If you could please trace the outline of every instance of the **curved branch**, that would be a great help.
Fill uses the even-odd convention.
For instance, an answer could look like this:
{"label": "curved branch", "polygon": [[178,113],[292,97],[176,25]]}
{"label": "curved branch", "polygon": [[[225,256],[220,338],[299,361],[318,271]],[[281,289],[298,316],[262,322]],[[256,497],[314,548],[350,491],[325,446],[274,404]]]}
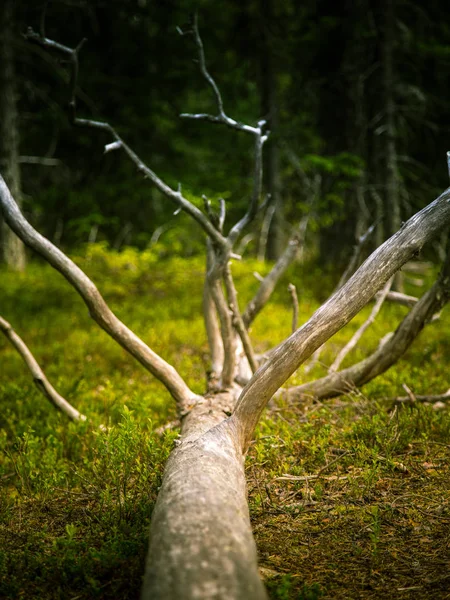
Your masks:
{"label": "curved branch", "polygon": [[71,66],[71,72],[70,89],[71,95],[69,104],[71,121],[74,125],[102,130],[110,134],[115,141],[105,146],[105,152],[122,148],[143,175],[147,178],[167,197],[176,203],[179,207],[196,220],[210,238],[222,248],[227,248],[227,241],[202,212],[193,204],[183,196],[180,190],[175,191],[156,175],[122,139],[111,125],[105,122],[79,118],[76,115],[76,99],[75,95],[78,75],[78,54],[85,40],[81,42],[77,48],[71,48],[47,38],[41,36],[30,28],[24,37],[36,44],[69,57]]}
{"label": "curved branch", "polygon": [[0,317],[0,329],[6,337],[19,353],[32,375],[35,384],[39,391],[58,409],[72,419],[84,421],[87,418],[77,410],[56,391],[50,383],[31,352],[24,342],[7,321]]}
{"label": "curved branch", "polygon": [[242,448],[246,449],[251,439],[255,427],[265,406],[272,396],[309,355],[354,317],[379,289],[398,271],[400,267],[419,251],[424,244],[431,239],[450,222],[450,188],[429,205],[407,221],[400,230],[383,244],[369,257],[344,286],[313,314],[310,320],[276,348],[267,363],[258,370],[242,392],[232,419],[241,432]]}
{"label": "curved branch", "polygon": [[448,300],[449,293],[448,282],[446,291],[438,281],[416,304],[400,324],[395,333],[385,341],[370,355],[361,361],[349,367],[338,372],[329,373],[327,376],[305,384],[291,388],[287,392],[289,399],[294,400],[299,399],[306,395],[317,397],[318,399],[329,398],[348,392],[360,387],[386,371],[401,358],[408,349],[424,327],[442,307]]}
{"label": "curved branch", "polygon": [[385,285],[377,299],[368,318],[355,333],[346,345],[341,349],[329,369],[330,372],[336,372],[349,352],[355,347],[365,332],[374,321],[380,310],[392,285],[392,277]]}
{"label": "curved branch", "polygon": [[268,136],[262,135],[262,128],[266,122],[260,121],[256,130],[255,137],[255,158],[252,196],[250,202],[248,210],[244,216],[232,227],[228,235],[228,242],[232,247],[246,226],[249,225],[257,215],[262,189],[263,163],[262,158],[263,146]]}
{"label": "curved branch", "polygon": [[67,279],[80,295],[86,304],[93,319],[116,341],[136,359],[160,381],[164,384],[178,404],[180,409],[191,403],[196,397],[175,369],[153,351],[115,316],[106,303],[94,284],[79,267],[72,262],[68,257],[34,229],[23,216],[11,195],[2,177],[0,175],[0,203],[5,221],[23,242],[38,253]]}

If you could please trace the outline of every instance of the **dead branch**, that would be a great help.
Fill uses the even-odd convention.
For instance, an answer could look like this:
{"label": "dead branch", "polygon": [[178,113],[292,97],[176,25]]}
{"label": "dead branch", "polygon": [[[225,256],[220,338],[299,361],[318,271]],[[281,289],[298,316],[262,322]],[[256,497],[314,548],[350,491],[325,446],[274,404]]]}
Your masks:
{"label": "dead branch", "polygon": [[207,275],[209,291],[214,302],[219,319],[223,348],[224,351],[223,364],[221,371],[221,385],[225,388],[231,386],[234,379],[236,360],[236,342],[233,328],[232,315],[224,295],[221,282],[223,268],[217,264],[217,258],[214,262]]}
{"label": "dead branch", "polygon": [[66,278],[77,291],[85,302],[93,319],[116,341],[135,358],[161,382],[166,387],[178,404],[181,409],[195,401],[196,397],[175,369],[152,350],[114,315],[94,284],[79,267],[49,241],[35,230],[24,217],[9,191],[2,177],[0,175],[0,206],[3,212],[3,218],[20,239],[39,254]]}
{"label": "dead branch", "polygon": [[205,327],[210,351],[211,363],[210,383],[214,386],[218,382],[221,375],[224,362],[224,347],[221,335],[218,319],[216,305],[212,296],[210,288],[210,283],[208,277],[208,272],[212,269],[214,257],[212,249],[208,243],[207,253],[206,276],[205,276],[203,296],[203,312],[205,323]]}
{"label": "dead branch", "polygon": [[[338,283],[334,289],[332,295],[342,287],[348,280],[354,271],[360,259],[364,246],[374,231],[379,221],[377,221],[368,228],[366,232],[359,237],[355,246],[349,262]],[[322,344],[313,354],[310,363],[305,369],[306,373],[310,372],[318,363],[324,346]]]}
{"label": "dead branch", "polygon": [[[262,152],[264,144],[268,136],[263,134],[263,129],[265,125],[265,120],[258,121],[257,127],[250,126],[239,122],[227,116],[224,110],[223,102],[220,91],[214,79],[207,70],[203,44],[199,31],[197,14],[193,15],[192,30],[185,32],[193,35],[197,49],[199,66],[202,74],[213,92],[217,106],[218,114],[214,115],[202,113],[198,114],[182,113],[179,117],[197,120],[205,120],[214,123],[221,123],[233,129],[249,133],[255,137],[254,177],[252,194],[248,210],[239,222],[234,225],[230,230],[227,238],[230,245],[232,247],[246,226],[254,219],[257,214],[262,187],[262,174],[263,170],[262,159]],[[181,30],[180,33],[185,34]]]}
{"label": "dead branch", "polygon": [[370,238],[375,229],[378,224],[378,220],[368,228],[366,232],[359,237],[355,246],[354,246],[352,255],[349,262],[336,287],[335,291],[337,290],[345,284],[354,271],[360,259],[363,250],[365,245]]}
{"label": "dead branch", "polygon": [[[243,390],[232,418],[240,432],[243,449],[247,447],[262,411],[272,396],[308,356],[354,317],[376,292],[383,285],[432,238],[450,222],[450,188],[442,194],[434,201],[403,224],[400,230],[377,249],[364,263],[341,289],[316,311],[309,321],[283,342],[275,349],[267,363],[260,368]],[[437,307],[443,300],[444,278],[440,278],[438,285],[440,289],[439,299],[432,303],[433,315]]]}
{"label": "dead branch", "polygon": [[337,371],[347,355],[357,344],[365,332],[375,320],[384,302],[392,284],[392,277],[386,284],[377,299],[368,318],[355,333],[349,341],[340,351],[329,369],[330,372]]}
{"label": "dead branch", "polygon": [[257,257],[260,262],[263,262],[265,259],[269,233],[271,225],[275,212],[276,208],[275,204],[271,203],[268,207],[266,211],[263,219],[259,237],[258,248],[258,253]]}
{"label": "dead branch", "polygon": [[50,383],[31,352],[24,342],[7,321],[0,317],[0,329],[13,346],[18,352],[33,376],[34,383],[40,392],[58,409],[72,419],[84,421],[87,418],[77,410],[56,391]]}
{"label": "dead branch", "polygon": [[192,30],[185,32],[179,29],[179,33],[183,35],[188,34],[192,34],[194,38],[197,48],[200,71],[205,79],[212,89],[216,102],[218,111],[218,115],[214,116],[209,114],[194,114],[184,113],[180,115],[183,118],[198,120],[206,120],[215,123],[222,123],[233,129],[243,131],[255,135],[259,133],[258,129],[241,123],[227,116],[224,110],[222,98],[218,87],[212,76],[209,73],[206,67],[206,63],[203,45],[198,27],[198,16],[194,13],[192,23]]}
{"label": "dead branch", "polygon": [[292,300],[293,307],[292,330],[293,334],[296,330],[298,325],[298,321],[299,305],[296,287],[291,282],[288,286],[288,290],[290,293]]}
{"label": "dead branch", "polygon": [[336,373],[331,373],[326,376],[315,381],[291,388],[287,392],[289,399],[298,399],[305,395],[321,398],[330,398],[360,387],[385,371],[395,364],[411,345],[425,325],[432,320],[436,312],[442,309],[450,297],[450,259],[448,255],[438,279],[429,291],[424,294],[406,316],[393,334],[388,334],[373,353],[361,361]]}
{"label": "dead branch", "polygon": [[416,402],[416,398],[414,394],[410,388],[404,383],[402,385],[403,388],[406,392],[408,396],[411,403],[415,403]]}
{"label": "dead branch", "polygon": [[236,291],[229,264],[225,265],[224,277],[225,285],[230,306],[233,314],[234,326],[241,340],[245,354],[253,374],[256,371],[258,367],[251,342],[240,311]]}
{"label": "dead branch", "polygon": [[274,290],[277,283],[282,276],[295,259],[298,251],[299,246],[303,243],[309,216],[305,216],[300,222],[293,236],[289,242],[286,248],[269,273],[261,282],[259,289],[253,298],[248,304],[243,315],[243,319],[247,329],[258,314],[267,303]]}
{"label": "dead branch", "polygon": [[[399,292],[393,291],[389,291],[386,296],[386,301],[397,303],[404,306],[413,307],[417,303],[418,299],[417,297],[404,294]],[[383,292],[378,292],[375,296],[376,301]]]}
{"label": "dead branch", "polygon": [[84,43],[84,39],[76,48],[71,48],[47,38],[29,29],[25,36],[29,40],[43,47],[68,57],[71,65],[70,96],[69,106],[71,120],[74,125],[102,130],[111,135],[115,142],[105,145],[105,152],[119,149],[123,149],[127,155],[136,166],[139,172],[147,178],[167,197],[176,203],[179,207],[196,220],[211,239],[219,246],[223,248],[227,247],[227,241],[205,215],[194,205],[183,196],[180,189],[175,191],[156,175],[122,139],[109,123],[86,119],[78,118],[76,108],[76,90],[78,74],[78,54]]}
{"label": "dead branch", "polygon": [[[439,402],[445,402],[450,400],[450,389],[445,392],[446,393],[435,395],[420,395],[414,394],[414,400],[418,402],[432,403]],[[402,404],[411,402],[410,396],[409,395],[405,396],[399,396],[394,398],[393,400],[395,403]]]}

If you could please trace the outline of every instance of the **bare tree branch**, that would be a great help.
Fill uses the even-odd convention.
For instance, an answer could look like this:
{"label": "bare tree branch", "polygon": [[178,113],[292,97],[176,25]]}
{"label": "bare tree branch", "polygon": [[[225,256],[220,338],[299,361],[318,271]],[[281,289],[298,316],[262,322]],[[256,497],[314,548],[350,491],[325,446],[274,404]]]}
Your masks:
{"label": "bare tree branch", "polygon": [[[334,289],[332,295],[338,291],[348,280],[354,271],[359,261],[364,246],[374,231],[379,221],[378,220],[370,226],[364,234],[360,236],[354,248],[349,262],[338,283]],[[320,345],[313,354],[310,362],[305,369],[306,373],[310,372],[318,363],[322,352],[324,348],[324,345]]]}
{"label": "bare tree branch", "polygon": [[225,265],[224,280],[228,298],[231,308],[233,314],[234,326],[241,340],[246,357],[253,374],[257,369],[257,363],[251,342],[240,311],[236,291],[229,264]]}
{"label": "bare tree branch", "polygon": [[210,384],[213,386],[218,382],[222,372],[224,361],[224,348],[219,325],[216,306],[210,290],[210,283],[208,279],[208,273],[212,269],[214,257],[212,255],[212,248],[208,244],[207,253],[207,260],[203,294],[203,312],[205,323],[205,327],[209,344],[211,363],[211,371],[209,379]]}
{"label": "bare tree branch", "polygon": [[75,95],[78,75],[78,54],[84,42],[83,41],[74,49],[44,37],[29,29],[25,37],[34,43],[67,56],[72,64],[70,89],[71,95],[69,104],[71,119],[74,125],[102,130],[113,136],[114,142],[106,145],[105,152],[122,148],[142,174],[147,178],[167,197],[173,201],[183,210],[196,220],[211,239],[222,248],[227,247],[227,242],[217,229],[200,210],[183,196],[180,190],[175,191],[157,176],[121,138],[112,126],[106,122],[78,118],[76,112],[76,99]]}
{"label": "bare tree branch", "polygon": [[[439,402],[444,402],[450,400],[450,389],[445,392],[446,393],[434,395],[420,395],[414,394],[415,401],[432,403]],[[394,402],[401,404],[410,402],[410,395],[406,396],[400,396],[394,398]]]}
{"label": "bare tree branch", "polygon": [[245,450],[250,441],[255,427],[266,404],[279,388],[308,356],[354,317],[376,292],[383,285],[389,280],[403,264],[418,252],[425,243],[431,239],[450,222],[450,190],[447,190],[433,202],[403,224],[400,230],[377,249],[338,292],[317,310],[310,320],[275,349],[267,363],[260,368],[243,390],[232,418],[236,426],[240,429],[242,445]]}
{"label": "bare tree branch", "polygon": [[39,391],[58,409],[70,418],[74,420],[86,420],[86,417],[77,410],[56,391],[50,383],[31,352],[21,338],[7,321],[0,317],[0,329],[18,352],[32,374],[34,382]]}
{"label": "bare tree branch", "polygon": [[257,292],[253,298],[248,304],[244,312],[243,317],[244,324],[248,328],[255,318],[267,303],[274,290],[277,283],[282,276],[295,259],[299,247],[303,242],[308,220],[308,215],[301,220],[297,229],[286,248],[269,273],[262,281],[260,286]]}
{"label": "bare tree branch", "polygon": [[[418,299],[417,297],[408,295],[398,292],[393,291],[389,291],[386,296],[386,301],[394,302],[404,306],[413,307],[417,303]],[[375,296],[376,299],[378,299],[382,292],[378,292]]]}
{"label": "bare tree branch", "polygon": [[232,315],[229,307],[225,298],[223,289],[221,284],[224,268],[224,262],[227,263],[227,259],[216,256],[210,240],[207,240],[208,254],[209,254],[208,263],[209,268],[207,273],[208,287],[216,308],[219,319],[224,356],[223,357],[223,364],[221,372],[221,386],[224,388],[231,386],[234,379],[236,360],[236,342],[233,328]]}
{"label": "bare tree branch", "polygon": [[256,216],[261,195],[262,185],[262,174],[263,170],[262,159],[262,154],[263,146],[268,136],[263,134],[263,129],[265,125],[265,120],[259,121],[257,127],[253,127],[239,122],[227,116],[224,110],[222,97],[219,89],[214,79],[207,70],[203,44],[199,31],[197,13],[193,17],[192,31],[187,32],[193,35],[197,48],[199,65],[201,73],[211,88],[215,97],[218,113],[216,116],[204,113],[198,114],[181,113],[180,117],[197,120],[205,120],[214,123],[221,123],[233,129],[246,132],[255,136],[255,145],[254,174],[253,189],[248,211],[240,221],[232,227],[228,235],[228,241],[231,247],[232,247],[243,230]]}
{"label": "bare tree branch", "polygon": [[2,177],[0,175],[0,206],[3,212],[4,219],[23,242],[38,253],[67,279],[72,286],[76,289],[86,304],[93,319],[114,339],[133,356],[160,381],[164,384],[178,404],[181,409],[195,401],[196,397],[175,369],[152,350],[114,315],[93,283],[80,268],[71,261],[68,257],[34,229],[23,216],[11,195]]}
{"label": "bare tree branch", "polygon": [[298,325],[298,321],[299,305],[297,293],[296,286],[290,283],[288,286],[288,290],[291,295],[293,307],[292,330],[293,334],[296,330]]}
{"label": "bare tree branch", "polygon": [[[259,128],[255,128],[238,122],[227,116],[224,110],[222,98],[218,87],[215,81],[206,68],[206,63],[203,44],[198,27],[198,18],[196,12],[193,16],[192,30],[187,32],[193,35],[197,48],[200,71],[205,79],[212,89],[217,106],[218,112],[217,116],[206,114],[194,114],[184,113],[180,115],[183,118],[198,120],[206,120],[215,123],[221,123],[227,125],[228,127],[256,135],[260,134]],[[180,30],[178,31],[182,34],[185,34]]]}
{"label": "bare tree branch", "polygon": [[436,312],[442,309],[450,297],[450,260],[449,255],[438,279],[431,289],[423,295],[406,316],[393,334],[385,336],[377,349],[370,355],[361,361],[336,373],[331,373],[324,377],[288,390],[288,397],[292,399],[300,398],[305,395],[312,395],[318,398],[329,398],[355,389],[363,385],[385,371],[398,361],[410,346],[427,323],[432,321]]}
{"label": "bare tree branch", "polygon": [[273,218],[275,213],[276,207],[274,203],[270,203],[266,211],[265,212],[260,231],[259,239],[258,244],[258,253],[257,257],[260,262],[263,262],[265,259],[267,247],[270,228]]}
{"label": "bare tree branch", "polygon": [[336,287],[335,290],[336,291],[346,283],[354,271],[357,265],[362,253],[364,247],[366,243],[370,238],[375,229],[379,222],[377,221],[371,225],[363,235],[361,235],[357,241],[357,244],[354,246],[352,255],[349,262]]}
{"label": "bare tree branch", "polygon": [[392,277],[385,285],[377,299],[368,318],[355,333],[346,345],[341,349],[329,369],[330,372],[337,371],[347,355],[357,344],[365,332],[375,320],[384,302],[392,284]]}
{"label": "bare tree branch", "polygon": [[228,241],[232,247],[244,229],[246,227],[251,223],[256,216],[258,209],[262,188],[263,164],[262,158],[263,146],[267,138],[267,136],[262,135],[262,129],[266,121],[260,121],[258,124],[258,129],[255,135],[255,147],[254,170],[254,175],[252,196],[250,201],[248,210],[244,216],[231,229],[228,235]]}

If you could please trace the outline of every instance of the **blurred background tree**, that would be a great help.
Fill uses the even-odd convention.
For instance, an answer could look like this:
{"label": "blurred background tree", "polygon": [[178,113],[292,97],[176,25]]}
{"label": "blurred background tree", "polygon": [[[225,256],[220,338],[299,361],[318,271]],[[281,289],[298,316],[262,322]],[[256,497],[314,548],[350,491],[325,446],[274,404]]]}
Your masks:
{"label": "blurred background tree", "polygon": [[[179,35],[176,28],[189,29],[189,14],[198,9],[208,66],[222,92],[226,111],[237,120],[254,121],[265,118],[272,133],[266,149],[265,192],[271,196],[265,213],[260,218],[269,234],[261,238],[257,230],[246,251],[273,259],[278,256],[293,226],[307,211],[312,215],[307,247],[322,263],[344,264],[353,243],[374,221],[379,221],[373,243],[380,242],[414,212],[427,203],[449,181],[445,165],[450,115],[446,101],[450,60],[450,27],[446,21],[447,5],[441,0],[424,4],[416,0],[360,0],[337,3],[330,0],[281,1],[253,0],[245,3],[229,0],[216,4],[200,1],[100,0],[15,1],[16,26],[5,24],[9,37],[3,35],[1,62],[4,71],[8,53],[14,51],[20,154],[7,149],[4,136],[1,149],[2,173],[8,173],[7,154],[21,171],[23,206],[33,223],[48,237],[68,249],[98,239],[118,248],[127,244],[143,249],[157,241],[162,253],[194,254],[204,246],[191,220],[172,213],[174,207],[143,179],[120,151],[104,154],[105,134],[71,127],[66,112],[68,97],[68,70],[63,60],[21,39],[28,26],[73,47],[85,36],[88,40],[81,52],[77,95],[79,116],[108,120],[145,161],[174,187],[179,181],[192,198],[225,198],[231,215],[242,212],[248,200],[252,179],[252,141],[211,124],[179,119],[181,112],[215,112],[214,100],[195,63],[196,53],[192,37]],[[3,130],[15,128],[3,92],[0,117]]]}

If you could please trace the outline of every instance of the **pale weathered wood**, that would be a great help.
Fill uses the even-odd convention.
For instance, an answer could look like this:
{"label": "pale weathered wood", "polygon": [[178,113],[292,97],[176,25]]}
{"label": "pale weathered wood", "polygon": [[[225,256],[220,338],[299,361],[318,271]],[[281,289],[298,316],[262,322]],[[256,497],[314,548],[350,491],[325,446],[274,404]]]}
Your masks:
{"label": "pale weathered wood", "polygon": [[344,286],[316,311],[309,321],[283,342],[272,352],[269,360],[256,373],[244,389],[232,418],[241,430],[243,448],[247,447],[252,437],[254,429],[266,404],[273,395],[290,376],[315,350],[353,318],[359,311],[386,282],[431,239],[450,222],[450,190],[448,189],[429,205],[408,220],[401,229],[383,244],[369,257]]}
{"label": "pale weathered wood", "polygon": [[152,350],[114,315],[93,283],[80,268],[48,240],[37,232],[26,220],[10,193],[2,177],[0,175],[0,206],[3,212],[3,217],[6,222],[25,244],[34,250],[44,258],[67,279],[80,295],[86,304],[93,319],[114,339],[133,356],[159,380],[164,384],[181,408],[194,402],[196,397],[175,369]]}
{"label": "pale weathered wood", "polygon": [[340,351],[331,365],[328,371],[337,371],[348,353],[356,346],[363,335],[373,322],[381,309],[392,284],[392,278],[385,285],[382,291],[378,296],[370,314],[368,318],[360,327],[345,346]]}
{"label": "pale weathered wood", "polygon": [[25,343],[6,320],[0,317],[0,329],[6,337],[19,353],[32,375],[35,384],[38,389],[53,405],[70,418],[74,420],[86,420],[86,417],[77,410],[56,391],[50,383],[31,352]]}
{"label": "pale weathered wood", "polygon": [[441,310],[450,297],[450,253],[449,253],[439,278],[429,291],[424,294],[405,317],[394,333],[371,354],[360,362],[338,372],[331,373],[320,379],[290,388],[287,392],[289,399],[298,399],[305,395],[320,398],[329,398],[358,388],[387,370],[401,358],[416,338],[426,323],[430,322],[436,313]]}
{"label": "pale weathered wood", "polygon": [[262,600],[268,598],[258,573],[256,548],[252,533],[248,509],[243,456],[238,435],[229,420],[211,428],[214,419],[223,420],[225,410],[232,408],[232,402],[226,403],[221,411],[222,398],[216,397],[205,408],[205,432],[198,435],[198,416],[191,415],[197,426],[196,433],[183,433],[179,444],[169,459],[152,519],[147,567],[141,600]]}

